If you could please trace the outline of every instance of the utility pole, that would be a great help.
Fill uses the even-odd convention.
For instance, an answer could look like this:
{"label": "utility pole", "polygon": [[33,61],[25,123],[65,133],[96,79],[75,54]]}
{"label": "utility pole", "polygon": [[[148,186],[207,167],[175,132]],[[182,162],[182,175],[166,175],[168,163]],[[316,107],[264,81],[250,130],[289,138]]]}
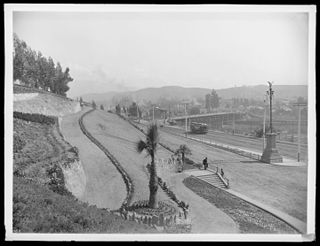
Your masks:
{"label": "utility pole", "polygon": [[302,108],[307,106],[307,103],[301,102],[296,102],[298,103],[294,103],[293,106],[298,106],[299,111],[298,120],[298,148],[297,159],[299,163],[300,161],[301,145],[301,138],[300,140],[301,136],[301,114]]}
{"label": "utility pole", "polygon": [[154,104],[153,106],[153,123],[154,121],[154,112],[155,114]]}
{"label": "utility pole", "polygon": [[138,104],[136,104],[137,108],[136,106],[137,110],[137,117],[139,122],[140,122],[140,118],[139,113]]}
{"label": "utility pole", "polygon": [[185,103],[185,133],[187,138],[187,129],[188,131],[187,126],[187,103]]}

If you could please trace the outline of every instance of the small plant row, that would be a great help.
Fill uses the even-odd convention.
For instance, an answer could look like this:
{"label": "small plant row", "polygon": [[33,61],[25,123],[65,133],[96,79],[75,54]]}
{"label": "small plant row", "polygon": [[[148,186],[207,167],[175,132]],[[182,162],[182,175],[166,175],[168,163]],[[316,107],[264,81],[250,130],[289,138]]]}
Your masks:
{"label": "small plant row", "polygon": [[166,216],[175,215],[177,211],[176,210],[174,207],[162,201],[159,201],[158,203],[159,207],[155,209],[149,207],[149,201],[147,200],[139,200],[130,205],[127,209],[127,211],[134,211],[138,214],[151,215],[158,215],[163,214],[166,218]]}
{"label": "small plant row", "polygon": [[165,229],[170,228],[176,224],[178,220],[183,220],[183,214],[181,213],[169,214],[165,215],[164,213],[160,213],[158,214],[152,213],[144,214],[139,212],[126,210],[123,211],[114,213],[122,217],[123,219],[131,221],[134,221],[140,224],[146,224],[155,228],[159,231],[163,231]]}
{"label": "small plant row", "polygon": [[34,122],[44,124],[50,125],[54,125],[56,122],[57,118],[55,117],[42,115],[42,114],[29,113],[25,113],[14,111],[13,113],[13,117],[15,118],[22,119],[22,120]]}
{"label": "small plant row", "polygon": [[[179,200],[176,196],[173,191],[169,189],[166,183],[159,177],[158,178],[158,184],[161,188],[168,196],[171,200],[175,202],[178,206],[179,207],[186,213],[188,212],[189,206],[188,204],[184,202]],[[147,164],[147,169],[150,173],[150,164]]]}
{"label": "small plant row", "polygon": [[103,145],[88,132],[83,123],[83,118],[88,114],[94,111],[96,109],[91,109],[85,113],[80,117],[79,122],[80,128],[85,135],[96,145],[100,148],[111,161],[120,173],[125,183],[127,192],[127,195],[119,209],[121,211],[125,210],[129,205],[132,199],[133,194],[134,190],[133,182],[132,181],[128,174],[120,164],[118,160],[106,149]]}

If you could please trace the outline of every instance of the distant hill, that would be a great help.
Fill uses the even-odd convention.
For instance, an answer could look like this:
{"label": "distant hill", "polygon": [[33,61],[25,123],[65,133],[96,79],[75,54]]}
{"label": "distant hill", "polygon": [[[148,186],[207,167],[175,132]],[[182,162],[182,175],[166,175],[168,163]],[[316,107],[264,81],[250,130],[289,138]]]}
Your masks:
{"label": "distant hill", "polygon": [[[110,105],[113,97],[118,98],[125,96],[129,96],[134,100],[139,102],[146,101],[156,102],[160,98],[174,99],[178,100],[204,98],[206,94],[210,93],[212,89],[204,88],[188,88],[177,86],[164,86],[166,87],[154,88],[146,88],[135,91],[119,92],[110,92],[98,94],[88,94],[81,96],[85,101],[89,101],[95,100],[96,103]],[[258,99],[262,100],[265,94],[268,89],[268,85],[258,85],[256,86],[245,86],[222,89],[218,89],[216,90],[219,96],[224,99],[239,98]],[[307,85],[274,85],[273,88],[274,89],[276,98],[293,99],[300,96],[306,98],[308,94],[307,89]]]}
{"label": "distant hill", "polygon": [[[262,99],[268,89],[268,85],[259,85],[255,86],[248,86],[236,87],[224,89],[217,90],[218,95],[224,99],[228,99],[238,97],[246,98],[251,99]],[[308,89],[307,85],[275,85],[274,84],[273,89],[275,91],[274,95],[276,98],[287,99],[292,99],[296,98],[300,96],[306,98],[307,98],[308,94]]]}

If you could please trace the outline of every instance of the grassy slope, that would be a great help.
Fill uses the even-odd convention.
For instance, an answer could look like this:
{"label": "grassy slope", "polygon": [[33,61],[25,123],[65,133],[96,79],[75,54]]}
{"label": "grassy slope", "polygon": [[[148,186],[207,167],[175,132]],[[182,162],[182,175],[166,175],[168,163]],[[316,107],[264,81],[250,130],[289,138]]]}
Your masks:
{"label": "grassy slope", "polygon": [[222,190],[211,186],[205,182],[191,177],[189,177],[184,180],[184,184],[195,193],[204,198],[226,213],[234,220],[239,224],[240,232],[243,233],[296,233],[296,231],[288,225],[266,212],[234,196],[233,196]]}
{"label": "grassy slope", "polygon": [[[78,201],[68,192],[63,187],[50,182],[47,171],[52,168],[51,163],[48,158],[61,154],[61,147],[58,142],[54,141],[50,127],[31,122],[29,123],[19,120],[14,120],[14,133],[21,137],[26,143],[20,151],[14,157],[14,166],[15,170],[19,170],[18,175],[13,176],[13,228],[15,232],[86,232],[125,233],[153,233],[157,231],[149,227],[132,222],[126,221],[119,217],[111,214],[105,210],[99,209],[95,206],[89,206],[86,204]],[[63,175],[57,166],[55,172],[60,179],[60,183],[63,184]],[[18,155],[20,160],[15,159]],[[40,157],[36,153],[41,153]]]}
{"label": "grassy slope", "polygon": [[29,100],[17,101],[14,102],[13,109],[15,111],[27,113],[35,113],[54,116],[61,116],[67,114],[74,113],[77,108],[77,102],[64,99],[62,99],[53,95],[51,95],[39,93],[39,95]]}
{"label": "grassy slope", "polygon": [[[116,115],[97,110],[84,117],[84,123],[89,132],[99,141],[116,157],[132,179],[134,186],[134,193],[132,201],[143,200],[147,200],[149,195],[148,178],[146,164],[150,161],[150,157],[146,157],[145,151],[141,154],[137,153],[135,147],[135,143],[140,139],[144,139],[144,135],[138,131]],[[170,156],[168,152],[160,148],[158,148],[157,157],[167,158]],[[160,200],[168,200],[168,198],[160,188],[158,192]]]}

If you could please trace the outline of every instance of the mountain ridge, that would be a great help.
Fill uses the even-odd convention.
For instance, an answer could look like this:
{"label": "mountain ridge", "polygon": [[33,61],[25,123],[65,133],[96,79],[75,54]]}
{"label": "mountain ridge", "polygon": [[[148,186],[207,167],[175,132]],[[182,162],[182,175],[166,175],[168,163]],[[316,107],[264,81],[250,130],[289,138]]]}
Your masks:
{"label": "mountain ridge", "polygon": [[[153,87],[148,87],[133,91],[117,92],[115,91],[103,93],[91,93],[82,95],[82,99],[89,102],[93,100],[98,103],[110,105],[113,104],[114,98],[128,97],[135,101],[141,102],[146,101],[155,102],[161,98],[180,100],[186,99],[187,100],[200,98],[204,98],[206,94],[210,93],[212,89],[197,87],[186,87],[171,85],[173,86]],[[252,86],[240,86],[221,89],[216,89],[217,94],[223,99],[242,98],[254,99],[259,100],[259,99],[263,100],[265,94],[268,89],[268,85],[256,85]],[[307,98],[308,94],[308,85],[273,85],[274,94],[275,98],[278,98],[291,100],[299,97],[299,96]]]}

